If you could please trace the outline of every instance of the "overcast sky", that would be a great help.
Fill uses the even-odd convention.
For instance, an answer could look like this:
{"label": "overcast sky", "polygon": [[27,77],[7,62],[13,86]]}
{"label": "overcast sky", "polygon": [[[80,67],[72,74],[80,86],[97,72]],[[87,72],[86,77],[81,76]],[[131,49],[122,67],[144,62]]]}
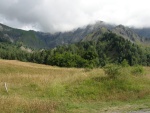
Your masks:
{"label": "overcast sky", "polygon": [[148,0],[0,0],[0,23],[2,23],[12,27],[24,29],[29,30],[29,29],[38,30],[42,31],[47,32],[66,31],[69,30],[92,23],[93,23],[100,20],[106,22],[114,24],[122,24],[127,26],[142,27],[150,27],[150,1]]}

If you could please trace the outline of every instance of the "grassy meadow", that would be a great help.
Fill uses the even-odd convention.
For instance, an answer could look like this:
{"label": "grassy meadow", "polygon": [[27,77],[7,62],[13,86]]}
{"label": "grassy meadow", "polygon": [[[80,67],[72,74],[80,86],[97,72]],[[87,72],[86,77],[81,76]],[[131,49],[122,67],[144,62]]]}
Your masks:
{"label": "grassy meadow", "polygon": [[[150,67],[143,67],[143,71],[138,71],[138,68],[134,67],[124,67],[119,69],[118,77],[113,78],[106,74],[103,69],[92,69],[62,68],[43,65],[31,63],[27,63],[13,60],[0,60],[0,113],[64,113],[84,113],[115,112],[125,112],[134,111],[142,109],[146,109],[150,110]],[[8,89],[8,93],[5,88],[5,82]]]}

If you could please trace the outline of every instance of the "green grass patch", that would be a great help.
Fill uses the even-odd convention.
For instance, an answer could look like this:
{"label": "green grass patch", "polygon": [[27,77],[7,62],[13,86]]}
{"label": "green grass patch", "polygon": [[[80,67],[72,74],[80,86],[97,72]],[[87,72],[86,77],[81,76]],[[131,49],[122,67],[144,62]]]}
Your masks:
{"label": "green grass patch", "polygon": [[[107,74],[106,70],[98,69],[91,69],[87,71],[86,69],[64,68],[52,67],[43,65],[39,65],[30,63],[24,63],[16,61],[6,61],[0,60],[1,65],[0,66],[0,112],[30,112],[34,113],[45,112],[57,112],[74,113],[81,112],[85,113],[110,112],[118,112],[134,110],[146,109],[150,109],[150,68],[148,67],[119,67],[109,67],[107,71],[112,71]],[[5,81],[7,83],[8,93],[6,91],[4,85]]]}

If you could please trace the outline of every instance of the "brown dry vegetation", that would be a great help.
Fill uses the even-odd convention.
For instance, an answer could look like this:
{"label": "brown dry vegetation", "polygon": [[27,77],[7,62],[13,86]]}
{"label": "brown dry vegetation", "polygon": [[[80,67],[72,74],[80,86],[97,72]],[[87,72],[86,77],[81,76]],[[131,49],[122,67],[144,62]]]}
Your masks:
{"label": "brown dry vegetation", "polygon": [[[148,108],[150,107],[149,101],[150,103],[150,67],[144,67],[146,75],[140,76],[132,76],[130,79],[131,74],[127,71],[131,70],[127,68],[123,70],[123,75],[126,74],[127,76],[118,80],[109,79],[105,74],[102,69],[88,69],[66,68],[62,68],[43,65],[31,63],[22,62],[13,60],[12,61],[8,60],[0,60],[0,113],[10,113],[19,112],[34,113],[65,112],[104,112],[112,110],[117,110],[120,105],[122,109],[127,108],[134,109],[139,107]],[[4,84],[6,81],[9,93],[6,92]],[[135,103],[140,105],[136,108],[134,103]],[[131,106],[129,107],[122,107],[124,106]]]}

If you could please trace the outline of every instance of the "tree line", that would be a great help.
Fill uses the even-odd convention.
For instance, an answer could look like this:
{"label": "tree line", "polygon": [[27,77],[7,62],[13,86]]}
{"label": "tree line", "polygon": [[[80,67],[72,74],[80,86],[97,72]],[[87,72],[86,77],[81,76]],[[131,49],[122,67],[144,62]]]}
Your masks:
{"label": "tree line", "polygon": [[81,42],[83,41],[73,44],[65,45],[54,48],[49,50],[45,50],[35,51],[30,53],[22,50],[20,49],[20,45],[16,45],[11,43],[1,42],[0,45],[0,58],[5,59],[17,60],[31,62],[50,65],[64,67],[79,67],[77,68],[86,67],[92,68],[97,67],[102,67],[110,63],[120,64],[125,60],[127,61],[129,65],[139,65],[150,66],[150,48],[146,47],[141,47],[113,33],[105,33],[104,35],[99,37],[97,41],[89,41]]}

